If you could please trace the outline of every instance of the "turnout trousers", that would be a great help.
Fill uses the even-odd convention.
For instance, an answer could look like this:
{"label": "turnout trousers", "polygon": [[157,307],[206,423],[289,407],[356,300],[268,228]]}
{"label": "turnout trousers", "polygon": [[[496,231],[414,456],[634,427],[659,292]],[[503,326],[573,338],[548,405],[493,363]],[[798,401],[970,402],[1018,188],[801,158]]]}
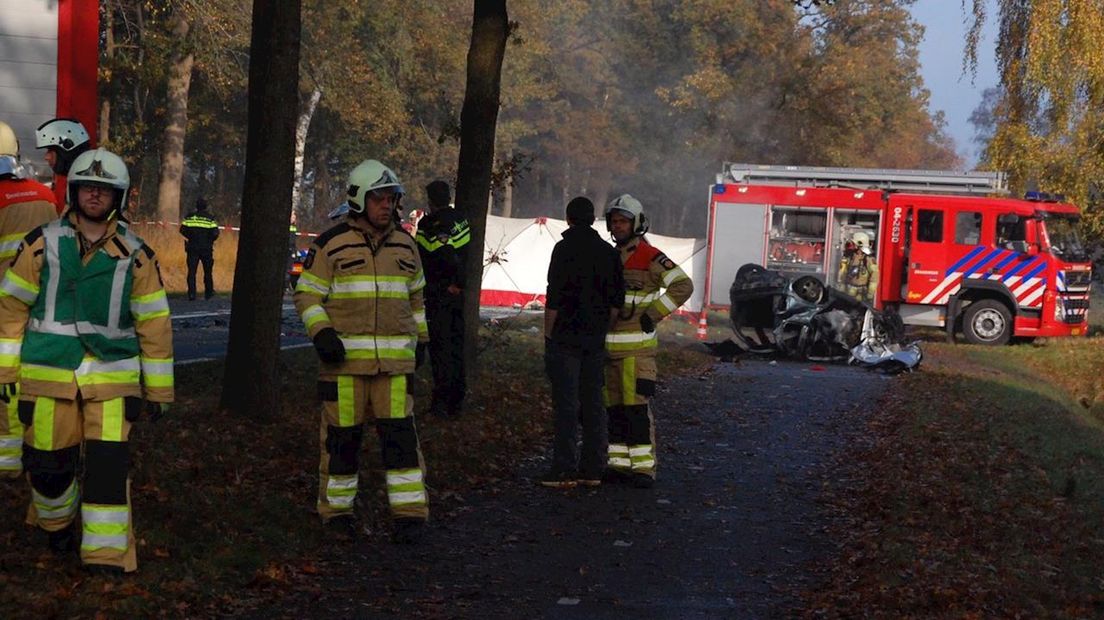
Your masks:
{"label": "turnout trousers", "polygon": [[436,413],[459,414],[466,391],[463,344],[465,325],[463,315],[463,299],[461,295],[452,296],[445,292],[427,295],[426,301],[426,319],[430,339],[428,344],[433,380],[431,411]]}
{"label": "turnout trousers", "polygon": [[605,379],[604,398],[608,416],[608,467],[622,473],[645,474],[654,478],[656,470],[655,432],[654,419],[650,409],[650,399],[654,395],[657,375],[655,356],[630,356],[619,359],[608,360],[605,367]]}
{"label": "turnout trousers", "polygon": [[186,256],[187,268],[186,280],[188,297],[193,300],[196,296],[196,280],[198,265],[202,262],[204,274],[203,278],[204,286],[204,292],[206,299],[211,297],[215,294],[213,279],[213,263],[214,261],[213,252],[188,252]]}
{"label": "turnout trousers", "polygon": [[[135,539],[131,511],[128,440],[131,422],[140,412],[141,399],[119,398],[101,401],[67,400],[38,396],[19,395],[18,416],[25,426],[23,463],[32,487],[32,499],[25,522],[50,532],[61,530],[73,524],[79,508],[81,519],[80,559],[83,563],[116,566],[129,573],[137,569]],[[83,484],[76,476],[83,451]]]}
{"label": "turnout trousers", "polygon": [[369,414],[373,416],[382,454],[391,517],[405,519],[428,519],[428,500],[424,481],[425,469],[413,416],[413,399],[408,375],[373,375],[342,375],[320,378],[318,387],[323,406],[320,434],[321,445],[320,482],[317,509],[324,522],[336,517],[353,515],[355,497],[359,486],[359,458],[365,422]]}
{"label": "turnout trousers", "polygon": [[0,405],[3,409],[0,413],[0,479],[16,479],[20,477],[23,471],[22,460],[22,445],[24,428],[18,417],[18,399],[13,396],[8,404],[0,401]]}

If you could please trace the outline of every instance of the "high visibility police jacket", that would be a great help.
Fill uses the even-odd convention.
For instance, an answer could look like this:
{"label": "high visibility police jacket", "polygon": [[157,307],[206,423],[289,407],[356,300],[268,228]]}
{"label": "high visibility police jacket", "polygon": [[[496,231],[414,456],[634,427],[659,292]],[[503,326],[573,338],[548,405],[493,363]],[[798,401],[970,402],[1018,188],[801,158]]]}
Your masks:
{"label": "high visibility police jacket", "polygon": [[432,294],[438,294],[452,284],[459,288],[464,288],[466,248],[471,238],[469,222],[454,208],[439,208],[419,220],[415,238],[417,242],[427,281]]}
{"label": "high visibility police jacket", "polygon": [[79,394],[83,400],[98,401],[130,396],[166,403],[173,400],[173,350],[169,308],[154,252],[121,221],[113,221],[102,239],[94,243],[82,258],[74,214],[70,214],[31,231],[21,244],[12,266],[0,282],[0,383],[19,381],[25,394],[73,400]]}
{"label": "high visibility police jacket", "polygon": [[219,235],[218,222],[205,213],[197,211],[182,221],[180,232],[186,238],[185,251],[189,253],[206,254],[212,252],[214,243]]}
{"label": "high visibility police jacket", "polygon": [[335,329],[344,345],[346,353],[345,360],[337,364],[321,363],[323,376],[339,375],[407,374],[415,371],[415,350],[417,343],[429,341],[423,298],[425,279],[415,242],[406,232],[391,225],[383,235],[374,239],[365,223],[351,218],[318,236],[309,248],[294,295],[295,305],[311,338],[328,326]]}
{"label": "high visibility police jacket", "polygon": [[640,316],[646,313],[656,322],[673,312],[689,299],[693,291],[693,283],[683,270],[674,263],[664,254],[641,237],[634,237],[624,245],[618,247],[623,265],[623,276],[626,287],[624,303],[614,328],[606,335],[606,349],[610,358],[617,359],[633,356],[655,356],[657,347],[656,332],[645,333],[640,324]]}
{"label": "high visibility police jacket", "polygon": [[52,190],[32,179],[0,179],[0,273],[9,267],[21,242],[28,232],[39,226],[57,218],[59,213]]}

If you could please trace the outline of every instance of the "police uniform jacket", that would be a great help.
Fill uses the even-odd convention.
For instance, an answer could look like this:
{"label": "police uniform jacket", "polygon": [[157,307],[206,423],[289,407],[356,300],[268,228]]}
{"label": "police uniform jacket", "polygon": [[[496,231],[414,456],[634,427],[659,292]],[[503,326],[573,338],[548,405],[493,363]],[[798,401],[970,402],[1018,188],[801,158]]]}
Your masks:
{"label": "police uniform jacket", "polygon": [[182,221],[180,232],[186,239],[185,248],[186,252],[196,254],[210,254],[213,250],[213,246],[219,235],[218,222],[205,212],[196,211]]}
{"label": "police uniform jacket", "polygon": [[632,356],[655,356],[657,347],[656,332],[645,333],[640,324],[640,316],[646,313],[656,322],[673,312],[690,298],[693,291],[693,283],[686,273],[663,253],[638,236],[619,248],[626,290],[624,302],[613,330],[606,337],[606,349],[611,359],[619,359]]}
{"label": "police uniform jacket", "polygon": [[459,288],[464,288],[464,263],[466,256],[466,248],[470,240],[470,224],[455,208],[438,208],[421,219],[418,223],[416,238],[426,277],[432,295],[439,295],[452,284]]}

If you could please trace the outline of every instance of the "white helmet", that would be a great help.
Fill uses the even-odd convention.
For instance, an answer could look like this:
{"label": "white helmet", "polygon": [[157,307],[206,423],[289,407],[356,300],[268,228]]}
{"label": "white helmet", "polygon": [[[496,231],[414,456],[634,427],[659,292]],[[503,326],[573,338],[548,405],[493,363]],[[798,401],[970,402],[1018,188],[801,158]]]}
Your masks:
{"label": "white helmet", "polygon": [[19,147],[17,138],[11,127],[6,123],[0,121],[0,155],[9,155],[18,158],[19,154]]}
{"label": "white helmet", "polygon": [[115,192],[115,213],[120,213],[125,211],[130,182],[127,166],[119,156],[102,148],[83,152],[74,160],[67,181],[67,201],[70,206],[77,206],[77,188],[82,185],[92,185],[112,188]]}
{"label": "white helmet", "polygon": [[859,250],[865,254],[870,255],[872,252],[870,236],[867,233],[860,231],[853,233],[851,240]]}
{"label": "white helmet", "polygon": [[81,123],[75,119],[63,118],[57,118],[46,122],[39,126],[36,131],[36,148],[42,149],[52,147],[58,149],[58,162],[55,169],[55,173],[63,175],[67,174],[77,156],[88,150],[91,146],[89,135]]}
{"label": "white helmet", "polygon": [[632,220],[633,232],[633,236],[640,236],[646,233],[648,229],[647,219],[644,214],[642,204],[636,199],[628,194],[624,194],[612,200],[605,209],[604,215],[607,227],[607,231],[612,231],[611,220],[611,216],[614,212],[618,212]]}
{"label": "white helmet", "polygon": [[394,188],[400,200],[406,192],[396,174],[379,161],[370,159],[361,163],[353,169],[349,176],[349,185],[347,193],[347,203],[351,213],[363,213],[366,208],[366,195],[372,191],[387,188]]}

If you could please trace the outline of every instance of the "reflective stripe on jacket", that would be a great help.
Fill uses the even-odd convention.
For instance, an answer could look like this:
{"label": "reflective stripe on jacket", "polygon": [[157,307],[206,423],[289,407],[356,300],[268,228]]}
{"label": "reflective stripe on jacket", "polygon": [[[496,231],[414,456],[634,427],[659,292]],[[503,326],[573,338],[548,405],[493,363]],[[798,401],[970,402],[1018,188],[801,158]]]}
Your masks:
{"label": "reflective stripe on jacket", "polygon": [[657,347],[656,332],[646,333],[641,329],[640,316],[646,313],[657,323],[687,301],[693,292],[693,283],[683,270],[675,264],[664,254],[640,237],[635,237],[619,249],[624,270],[624,278],[626,289],[625,301],[614,328],[606,337],[606,348],[610,357],[615,359],[633,356],[655,356]]}
{"label": "reflective stripe on jacket", "polygon": [[204,213],[195,212],[181,222],[180,232],[186,239],[185,252],[209,252],[213,250],[213,245],[219,234],[218,222]]}
{"label": "reflective stripe on jacket", "polygon": [[154,402],[173,401],[172,338],[168,304],[153,251],[122,222],[112,222],[106,235],[81,258],[73,214],[27,234],[12,267],[0,282],[0,382],[21,381],[23,393],[74,400],[79,390],[82,399],[96,401],[128,396],[145,397]]}
{"label": "reflective stripe on jacket", "polygon": [[407,233],[393,226],[376,241],[358,220],[351,219],[332,228],[315,239],[310,247],[294,296],[295,305],[311,338],[326,327],[335,328],[345,347],[346,359],[340,364],[323,364],[322,375],[340,375],[406,374],[414,371],[416,343],[429,341],[423,299],[425,280],[415,242]]}

